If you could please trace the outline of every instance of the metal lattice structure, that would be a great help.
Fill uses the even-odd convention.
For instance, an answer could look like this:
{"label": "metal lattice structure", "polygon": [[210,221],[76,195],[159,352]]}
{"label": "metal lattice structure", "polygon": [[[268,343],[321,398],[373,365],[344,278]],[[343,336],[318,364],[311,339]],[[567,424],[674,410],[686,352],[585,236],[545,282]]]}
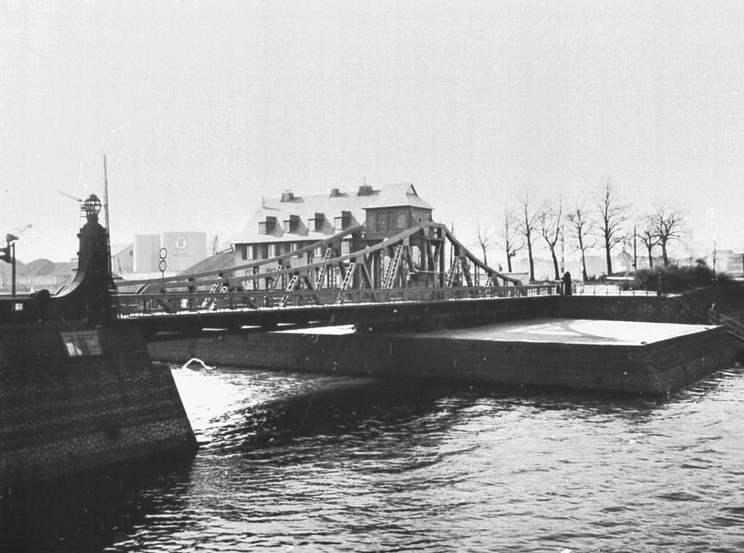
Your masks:
{"label": "metal lattice structure", "polygon": [[158,279],[118,282],[117,287],[120,294],[145,294],[192,293],[199,297],[205,310],[214,304],[214,299],[232,292],[282,292],[278,307],[290,306],[298,292],[337,292],[335,301],[342,302],[355,290],[355,299],[360,297],[359,291],[365,291],[371,301],[380,301],[381,292],[404,289],[438,289],[481,286],[484,282],[486,287],[520,286],[520,282],[487,266],[462,245],[444,225],[427,221],[387,239],[369,242],[364,239],[364,226],[354,227],[311,245],[283,255],[215,271]]}
{"label": "metal lattice structure", "polygon": [[153,280],[119,281],[114,308],[119,321],[135,324],[152,339],[171,339],[175,336],[196,336],[203,333],[269,330],[283,326],[304,326],[349,324],[369,328],[411,324],[431,324],[432,318],[471,321],[479,318],[489,320],[505,299],[552,295],[558,293],[554,283],[522,286],[520,281],[491,269],[473,255],[441,224],[424,222],[397,235],[384,239],[365,241],[363,226],[350,228],[312,245],[278,257],[253,262],[221,270]]}

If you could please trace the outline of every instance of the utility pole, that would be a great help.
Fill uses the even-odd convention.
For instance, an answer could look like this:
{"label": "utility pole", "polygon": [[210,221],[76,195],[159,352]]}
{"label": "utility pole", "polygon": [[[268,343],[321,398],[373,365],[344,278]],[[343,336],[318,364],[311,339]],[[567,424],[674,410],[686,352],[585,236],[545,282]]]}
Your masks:
{"label": "utility pole", "polygon": [[634,224],[633,243],[633,269],[635,273],[637,270],[637,229],[635,225]]}
{"label": "utility pole", "polygon": [[112,283],[113,273],[113,264],[111,246],[111,232],[109,214],[109,201],[108,190],[107,167],[106,154],[103,155],[104,189],[104,200],[106,236],[106,242],[108,262],[108,273],[110,281]]}
{"label": "utility pole", "polygon": [[[103,160],[104,182],[104,197],[105,219],[105,224],[106,228],[110,236],[109,205],[108,191],[107,170],[107,165],[106,156],[104,153]],[[109,251],[110,249],[110,239],[109,241]]]}

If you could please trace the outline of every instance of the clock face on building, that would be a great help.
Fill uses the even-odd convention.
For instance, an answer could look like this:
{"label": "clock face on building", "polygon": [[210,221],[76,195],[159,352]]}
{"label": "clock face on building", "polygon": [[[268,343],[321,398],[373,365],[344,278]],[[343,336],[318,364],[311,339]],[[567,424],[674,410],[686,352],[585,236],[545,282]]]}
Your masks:
{"label": "clock face on building", "polygon": [[176,249],[181,250],[185,249],[188,245],[188,241],[186,237],[184,236],[177,236],[174,242]]}

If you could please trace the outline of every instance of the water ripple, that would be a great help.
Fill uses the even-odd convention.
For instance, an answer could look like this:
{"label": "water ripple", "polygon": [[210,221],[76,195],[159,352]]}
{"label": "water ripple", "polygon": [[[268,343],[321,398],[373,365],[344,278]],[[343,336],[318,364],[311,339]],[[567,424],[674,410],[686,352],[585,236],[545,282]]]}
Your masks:
{"label": "water ripple", "polygon": [[[154,471],[135,484],[77,484],[59,495],[57,506],[46,493],[37,510],[23,509],[22,531],[4,521],[0,538],[22,538],[25,551],[195,551],[368,552],[391,551],[441,552],[458,551],[580,552],[589,551],[744,551],[744,479],[740,443],[743,432],[744,371],[724,371],[667,399],[623,398],[560,392],[538,393],[469,386],[354,379],[244,371],[223,368],[199,369],[192,367],[173,371],[195,430],[203,445],[194,460],[168,472]],[[61,523],[49,528],[50,510]],[[3,505],[4,512],[14,513],[12,505]]]}

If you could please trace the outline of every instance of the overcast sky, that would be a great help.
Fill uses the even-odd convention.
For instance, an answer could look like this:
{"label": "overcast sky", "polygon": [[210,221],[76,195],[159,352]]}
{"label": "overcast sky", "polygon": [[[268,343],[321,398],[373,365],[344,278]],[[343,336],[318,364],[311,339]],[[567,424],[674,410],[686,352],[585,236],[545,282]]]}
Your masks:
{"label": "overcast sky", "polygon": [[640,209],[668,196],[687,208],[697,250],[743,247],[744,185],[744,3],[699,1],[429,2],[408,1],[224,2],[141,2],[1,0],[0,5],[0,182],[3,233],[33,223],[18,242],[18,258],[67,260],[77,252],[78,205],[57,191],[80,197],[102,192],[102,155],[107,154],[113,243],[132,242],[134,234],[198,229],[225,240],[239,231],[263,196],[277,196],[285,189],[310,194],[371,184],[410,182],[435,209],[435,219],[455,226],[459,235],[473,232],[475,216],[484,227],[494,223],[522,189],[571,200],[610,177],[621,195]]}

